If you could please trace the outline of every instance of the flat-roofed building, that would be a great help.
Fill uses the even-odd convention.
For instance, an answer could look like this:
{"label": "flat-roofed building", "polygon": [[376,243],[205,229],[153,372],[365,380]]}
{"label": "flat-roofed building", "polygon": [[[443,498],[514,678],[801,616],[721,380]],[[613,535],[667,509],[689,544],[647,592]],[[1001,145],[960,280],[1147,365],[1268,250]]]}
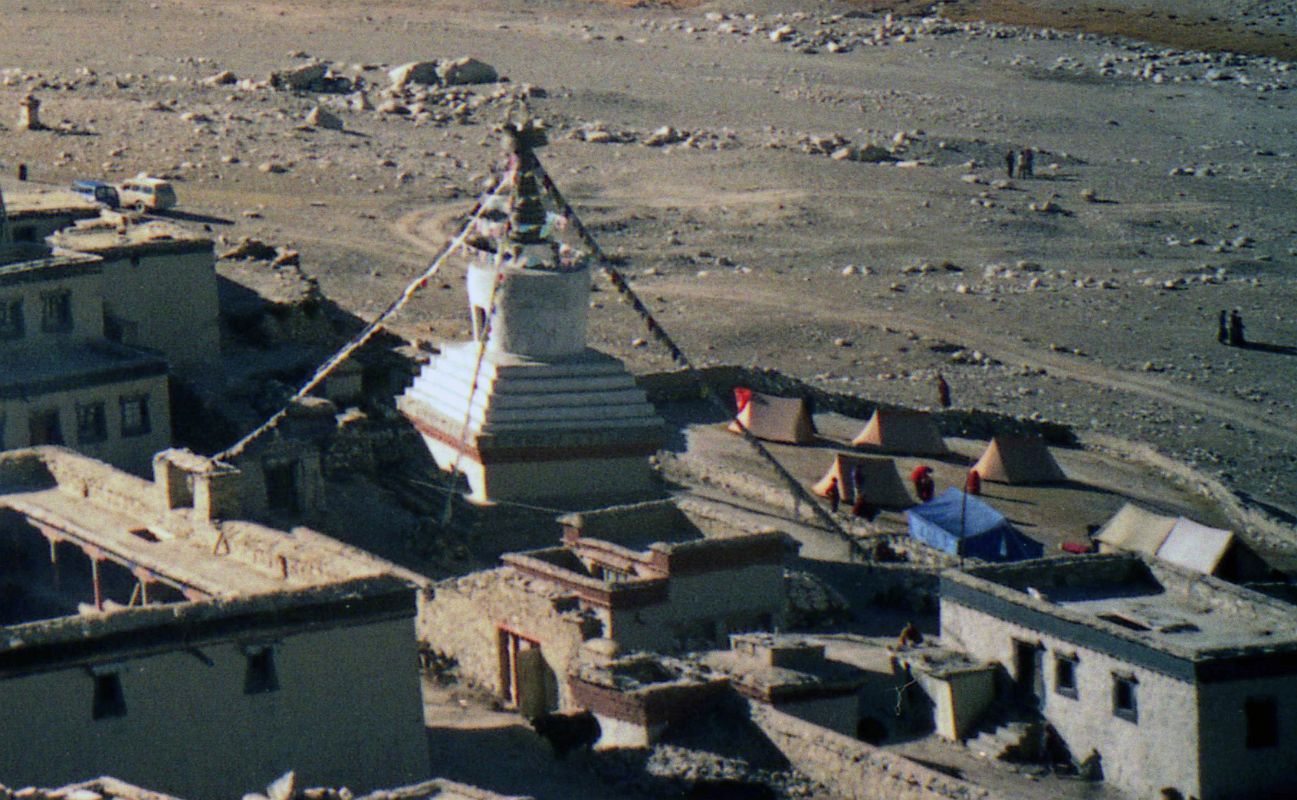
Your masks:
{"label": "flat-roofed building", "polygon": [[219,356],[219,313],[213,243],[211,238],[170,222],[156,221],[130,225],[124,219],[120,222],[105,220],[62,230],[50,238],[56,247],[100,257],[103,271],[102,292],[105,337],[113,341],[162,353],[178,375],[217,368]]}
{"label": "flat-roofed building", "polygon": [[100,257],[53,249],[41,242],[13,242],[0,205],[0,450],[43,444],[63,444],[139,474],[147,471],[153,454],[169,445],[171,427],[167,363],[159,356],[105,340],[103,310],[103,266]]}
{"label": "flat-roofed building", "polygon": [[64,189],[40,188],[24,183],[22,189],[6,193],[6,206],[13,240],[19,242],[40,243],[57,231],[70,226],[81,220],[92,219],[100,215],[101,207],[95,202],[75,192]]}
{"label": "flat-roofed building", "polygon": [[783,582],[784,564],[796,550],[796,542],[785,533],[773,530],[750,532],[699,514],[686,514],[670,501],[656,501],[560,517],[565,530],[562,546],[503,555],[504,567],[437,584],[422,612],[421,627],[433,648],[457,659],[462,673],[476,684],[497,691],[526,714],[575,705],[566,682],[585,642],[605,638],[619,651],[677,652],[725,645],[730,633],[781,628],[786,622],[787,600]]}
{"label": "flat-roofed building", "polygon": [[241,520],[239,470],[180,450],[159,453],[154,482],[139,478],[63,448],[41,447],[0,454],[0,683],[0,775],[11,785],[54,785],[108,774],[197,800],[232,797],[269,783],[291,768],[307,784],[373,789],[424,779],[429,775],[414,626],[417,576],[308,529],[278,530]]}
{"label": "flat-roofed building", "polygon": [[1291,605],[1190,570],[1136,555],[1100,555],[981,567],[944,573],[941,586],[941,636],[947,645],[959,647],[977,659],[1002,664],[1012,684],[1001,688],[1039,711],[1079,762],[1097,752],[1104,779],[1140,796],[1154,796],[1166,788],[1203,800],[1289,796],[1293,786],[1290,766],[1297,757],[1297,614]]}

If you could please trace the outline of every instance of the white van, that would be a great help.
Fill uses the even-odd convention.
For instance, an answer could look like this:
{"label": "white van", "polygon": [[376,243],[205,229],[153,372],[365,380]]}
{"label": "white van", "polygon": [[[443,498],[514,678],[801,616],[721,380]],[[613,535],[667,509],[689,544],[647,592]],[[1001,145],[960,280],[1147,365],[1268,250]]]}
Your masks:
{"label": "white van", "polygon": [[168,209],[177,205],[177,197],[172,185],[164,180],[147,176],[142,173],[136,177],[119,183],[117,187],[122,207],[156,210]]}

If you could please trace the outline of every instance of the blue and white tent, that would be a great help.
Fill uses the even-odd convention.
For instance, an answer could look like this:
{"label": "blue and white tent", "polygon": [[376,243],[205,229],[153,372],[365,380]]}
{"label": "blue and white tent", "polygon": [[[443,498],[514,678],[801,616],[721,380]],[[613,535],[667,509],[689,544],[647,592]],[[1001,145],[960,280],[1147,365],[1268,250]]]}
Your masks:
{"label": "blue and white tent", "polygon": [[934,548],[951,554],[997,562],[1014,561],[1043,557],[1044,548],[1041,544],[1028,538],[1009,523],[1005,517],[985,502],[952,487],[930,501],[907,511],[910,535]]}

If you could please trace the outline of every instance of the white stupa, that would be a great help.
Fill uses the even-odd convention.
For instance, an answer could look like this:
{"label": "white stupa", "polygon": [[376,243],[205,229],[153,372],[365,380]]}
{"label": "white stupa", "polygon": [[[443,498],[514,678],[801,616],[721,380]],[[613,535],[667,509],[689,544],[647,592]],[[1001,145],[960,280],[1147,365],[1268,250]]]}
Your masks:
{"label": "white stupa", "polygon": [[564,505],[641,498],[654,492],[655,484],[647,458],[664,442],[664,424],[620,360],[585,346],[591,277],[585,257],[557,241],[558,216],[546,211],[539,187],[539,165],[531,148],[544,143],[544,132],[529,126],[505,128],[505,140],[511,154],[507,187],[485,211],[467,245],[467,287],[474,341],[445,345],[398,400],[398,407],[419,431],[441,470],[461,472],[469,481],[471,502],[562,500]]}

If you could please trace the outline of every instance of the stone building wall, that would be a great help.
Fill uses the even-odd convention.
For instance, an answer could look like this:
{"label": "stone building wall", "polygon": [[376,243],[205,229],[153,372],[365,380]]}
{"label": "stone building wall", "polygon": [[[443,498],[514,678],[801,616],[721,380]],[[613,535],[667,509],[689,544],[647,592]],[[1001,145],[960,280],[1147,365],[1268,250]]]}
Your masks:
{"label": "stone building wall", "polygon": [[461,678],[473,685],[497,694],[503,694],[499,637],[502,627],[540,643],[542,656],[553,676],[557,694],[549,700],[560,708],[572,708],[566,677],[584,641],[581,617],[574,611],[558,611],[555,600],[562,604],[562,595],[543,582],[524,578],[508,566],[436,584],[424,593],[418,618],[419,640],[436,652],[456,660]]}
{"label": "stone building wall", "polygon": [[[126,380],[88,385],[36,395],[0,399],[0,449],[22,448],[32,445],[30,420],[33,413],[57,410],[64,443],[77,451],[136,474],[149,474],[153,454],[168,447],[171,441],[171,421],[167,375],[160,374]],[[77,406],[103,402],[106,437],[103,441],[87,441],[78,436]],[[148,431],[126,435],[122,428],[121,398],[147,397],[149,424]]]}
{"label": "stone building wall", "polygon": [[[1200,684],[1197,712],[1199,736],[1200,790],[1198,796],[1204,800],[1242,800],[1246,798],[1287,796],[1297,784],[1292,767],[1297,763],[1297,674],[1275,677],[1252,677],[1234,681]],[[1278,717],[1277,741],[1274,746],[1248,747],[1245,703],[1252,698],[1266,698],[1276,701]]]}
{"label": "stone building wall", "polygon": [[725,646],[729,633],[753,630],[773,630],[784,627],[787,613],[787,601],[782,564],[748,566],[743,568],[692,575],[671,576],[668,583],[668,599],[666,603],[635,610],[613,610],[611,635],[625,651],[642,650],[667,652],[699,646]]}
{"label": "stone building wall", "polygon": [[180,374],[193,369],[218,367],[219,357],[219,326],[215,259],[210,242],[187,243],[175,252],[145,252],[134,256],[127,250],[105,256],[103,290],[104,313],[125,324],[123,343],[153,349],[162,353]]}
{"label": "stone building wall", "polygon": [[749,704],[752,721],[763,731],[794,767],[812,779],[834,788],[835,794],[846,800],[977,800],[992,800],[995,796],[988,790],[940,773],[897,755],[797,718],[753,701]]}
{"label": "stone building wall", "polygon": [[[1041,645],[1042,652],[1043,694],[1042,714],[1054,725],[1078,761],[1094,750],[1100,754],[1105,781],[1146,796],[1155,796],[1163,787],[1175,787],[1186,796],[1204,797],[1199,781],[1199,741],[1198,688],[1194,685],[960,605],[948,599],[941,600],[941,635],[946,644],[966,651],[972,658],[1002,664],[1009,678],[1016,679],[1014,640]],[[1137,718],[1134,722],[1114,715],[1114,674],[1135,677]],[[1054,661],[1059,655],[1076,658],[1076,698],[1058,692]]]}
{"label": "stone building wall", "polygon": [[[409,618],[259,638],[253,633],[218,641],[197,641],[192,648],[119,656],[107,663],[70,663],[53,670],[0,678],[0,775],[15,785],[57,785],[107,773],[192,800],[224,800],[265,785],[292,768],[304,785],[346,785],[361,791],[426,779],[429,769],[412,624]],[[279,689],[262,693],[245,694],[250,649],[270,645]],[[96,675],[117,674],[123,702],[120,714],[94,719]]]}

